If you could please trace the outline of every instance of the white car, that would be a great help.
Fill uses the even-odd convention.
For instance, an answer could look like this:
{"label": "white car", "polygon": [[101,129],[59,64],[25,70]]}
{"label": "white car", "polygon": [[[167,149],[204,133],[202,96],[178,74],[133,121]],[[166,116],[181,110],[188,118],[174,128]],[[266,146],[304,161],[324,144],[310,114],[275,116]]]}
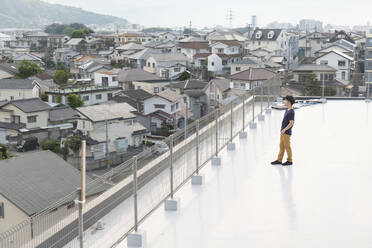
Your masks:
{"label": "white car", "polygon": [[155,144],[153,149],[153,153],[157,155],[162,154],[168,151],[169,150],[169,146],[164,142],[160,141]]}

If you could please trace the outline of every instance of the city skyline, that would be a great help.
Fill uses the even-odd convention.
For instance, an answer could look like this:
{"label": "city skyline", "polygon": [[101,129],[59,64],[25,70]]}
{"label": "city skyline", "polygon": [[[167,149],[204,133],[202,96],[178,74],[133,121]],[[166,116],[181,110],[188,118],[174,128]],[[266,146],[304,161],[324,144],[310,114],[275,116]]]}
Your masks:
{"label": "city skyline", "polygon": [[[350,6],[346,3],[333,0],[327,2],[316,0],[306,3],[306,9],[303,2],[292,0],[287,1],[285,6],[278,1],[270,0],[252,5],[243,0],[232,0],[228,6],[221,1],[218,2],[209,0],[203,1],[189,0],[187,6],[180,6],[169,0],[164,0],[160,2],[156,2],[148,0],[141,0],[134,2],[123,3],[122,1],[114,0],[106,0],[105,2],[93,0],[43,0],[47,2],[77,7],[90,11],[126,18],[129,22],[143,25],[149,27],[178,27],[189,26],[190,20],[193,27],[201,28],[206,27],[212,27],[220,25],[225,26],[229,26],[228,13],[231,8],[233,14],[232,27],[241,27],[251,23],[251,16],[256,15],[258,19],[258,25],[263,26],[275,21],[296,24],[302,19],[315,19],[323,22],[324,25],[331,24],[351,26],[360,25],[366,25],[369,20],[369,16],[368,9],[372,8],[372,2],[367,2],[359,0],[361,8],[354,9],[353,13],[350,13]],[[284,8],[291,15],[283,15],[278,11]],[[330,15],[330,9],[334,10],[337,5],[337,9]],[[345,14],[349,17],[345,19]]]}

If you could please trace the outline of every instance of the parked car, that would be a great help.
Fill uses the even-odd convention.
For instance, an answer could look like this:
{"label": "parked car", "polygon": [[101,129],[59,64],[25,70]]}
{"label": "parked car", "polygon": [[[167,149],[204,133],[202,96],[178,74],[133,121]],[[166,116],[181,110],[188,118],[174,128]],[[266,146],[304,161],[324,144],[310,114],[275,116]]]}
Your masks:
{"label": "parked car", "polygon": [[22,152],[38,149],[39,145],[38,140],[36,137],[30,137],[22,140],[18,143],[16,147],[17,151]]}
{"label": "parked car", "polygon": [[155,155],[159,155],[164,153],[168,151],[169,149],[168,145],[164,142],[160,141],[161,142],[158,142],[154,145],[153,152]]}

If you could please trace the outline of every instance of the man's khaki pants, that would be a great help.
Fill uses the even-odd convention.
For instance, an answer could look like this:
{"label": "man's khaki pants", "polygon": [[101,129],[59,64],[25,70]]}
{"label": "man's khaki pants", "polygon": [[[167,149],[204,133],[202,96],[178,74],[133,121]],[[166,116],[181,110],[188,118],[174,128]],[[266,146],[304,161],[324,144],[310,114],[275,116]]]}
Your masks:
{"label": "man's khaki pants", "polygon": [[283,161],[284,152],[286,152],[288,157],[288,162],[293,162],[292,159],[292,152],[290,142],[291,135],[285,134],[281,134],[280,137],[280,150],[278,155],[278,159],[277,160],[281,162]]}

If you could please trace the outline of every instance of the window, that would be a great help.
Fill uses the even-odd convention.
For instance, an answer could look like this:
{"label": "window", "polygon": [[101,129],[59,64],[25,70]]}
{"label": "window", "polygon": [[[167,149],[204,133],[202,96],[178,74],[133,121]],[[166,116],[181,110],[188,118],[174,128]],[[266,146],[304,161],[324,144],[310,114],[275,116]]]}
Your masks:
{"label": "window", "polygon": [[90,97],[89,99],[89,95],[85,95],[84,97],[83,95],[83,101],[89,101]]}
{"label": "window", "polygon": [[214,62],[211,62],[211,66],[214,66],[215,65]]}
{"label": "window", "polygon": [[151,64],[153,65],[153,68],[155,68],[155,63]]}
{"label": "window", "polygon": [[224,53],[224,49],[222,48],[217,48],[216,51],[217,49],[217,53]]}
{"label": "window", "polygon": [[112,93],[108,93],[108,100],[111,100],[113,96],[113,94]]}
{"label": "window", "polygon": [[338,62],[338,66],[344,67],[346,65],[346,61],[342,60],[339,60]]}
{"label": "window", "polygon": [[241,68],[240,67],[236,67],[236,71],[241,71]]}
{"label": "window", "polygon": [[326,60],[321,60],[320,63],[322,65],[328,65],[328,61]]}
{"label": "window", "polygon": [[175,69],[174,67],[174,72],[180,72],[181,70],[181,68],[177,67]]}
{"label": "window", "polygon": [[148,67],[151,67],[151,63],[149,61],[148,63]]}
{"label": "window", "polygon": [[177,101],[176,105],[176,109],[179,109],[179,103]]}
{"label": "window", "polygon": [[113,77],[112,80],[113,81],[117,81],[118,80],[117,77]]}
{"label": "window", "polygon": [[334,79],[334,75],[333,74],[329,74],[328,77],[329,81],[332,81]]}
{"label": "window", "polygon": [[132,126],[133,124],[133,120],[125,120],[124,122],[124,126]]}
{"label": "window", "polygon": [[107,87],[108,87],[108,77],[102,77],[102,86]]}
{"label": "window", "polygon": [[240,83],[240,87],[243,88],[245,88],[245,83]]}
{"label": "window", "polygon": [[82,123],[83,125],[83,129],[85,129],[85,121],[83,119]]}
{"label": "window", "polygon": [[175,104],[171,105],[171,112],[174,112],[175,110]]}
{"label": "window", "polygon": [[28,116],[27,118],[27,122],[30,123],[36,123],[37,121],[37,116],[36,115],[34,116]]}
{"label": "window", "polygon": [[239,86],[239,84],[237,83],[233,83],[233,87],[236,88],[240,87]]}
{"label": "window", "polygon": [[12,96],[11,95],[10,100],[14,100],[14,96]]}
{"label": "window", "polygon": [[19,92],[19,96],[23,95],[21,94],[23,93]]}
{"label": "window", "polygon": [[163,104],[154,104],[154,108],[156,108],[165,109],[165,105]]}
{"label": "window", "polygon": [[154,87],[154,93],[159,93],[159,87]]}
{"label": "window", "polygon": [[343,71],[341,75],[342,79],[342,80],[346,80],[346,72]]}
{"label": "window", "polygon": [[102,98],[102,94],[99,94],[95,95],[96,100],[101,100]]}
{"label": "window", "polygon": [[4,203],[0,203],[0,218],[4,218]]}

